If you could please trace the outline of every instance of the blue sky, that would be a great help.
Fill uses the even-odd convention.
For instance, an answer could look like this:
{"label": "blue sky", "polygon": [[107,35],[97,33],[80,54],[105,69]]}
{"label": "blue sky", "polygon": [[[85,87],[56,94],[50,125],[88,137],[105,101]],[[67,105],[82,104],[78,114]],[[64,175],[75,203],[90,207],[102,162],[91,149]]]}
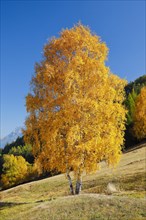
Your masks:
{"label": "blue sky", "polygon": [[41,60],[43,46],[47,41],[47,39],[53,36],[58,36],[62,28],[70,28],[79,21],[88,26],[98,35],[105,41],[110,50],[107,64],[111,69],[112,72],[129,81],[133,80],[142,75],[145,74],[145,1],[82,1],[26,1],[6,1],[1,1],[1,137],[3,137],[13,130],[18,126],[23,126],[26,117],[25,102],[25,97],[29,91],[29,85],[34,69],[34,63]]}

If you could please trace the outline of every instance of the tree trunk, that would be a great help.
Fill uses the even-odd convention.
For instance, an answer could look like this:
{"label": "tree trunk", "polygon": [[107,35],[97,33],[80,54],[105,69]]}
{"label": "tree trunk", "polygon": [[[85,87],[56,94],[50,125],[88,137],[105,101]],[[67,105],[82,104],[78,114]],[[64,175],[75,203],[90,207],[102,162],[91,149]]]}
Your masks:
{"label": "tree trunk", "polygon": [[76,184],[76,188],[75,193],[78,194],[81,192],[82,181],[80,176],[77,180]]}
{"label": "tree trunk", "polygon": [[68,182],[69,180],[70,191],[72,195],[74,195],[74,191],[72,182],[71,178],[69,174],[67,174]]}

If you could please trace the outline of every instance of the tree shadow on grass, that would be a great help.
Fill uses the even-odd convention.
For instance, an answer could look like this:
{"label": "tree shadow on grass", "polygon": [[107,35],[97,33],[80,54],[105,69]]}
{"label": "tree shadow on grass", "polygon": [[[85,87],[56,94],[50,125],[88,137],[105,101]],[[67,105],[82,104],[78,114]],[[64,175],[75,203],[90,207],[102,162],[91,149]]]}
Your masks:
{"label": "tree shadow on grass", "polygon": [[19,205],[27,204],[29,203],[24,203],[26,202],[22,203],[10,202],[0,202],[0,210],[6,207],[11,207]]}
{"label": "tree shadow on grass", "polygon": [[[4,208],[8,208],[20,205],[31,204],[31,202],[20,202],[22,203],[16,202],[0,202],[0,210],[2,210]],[[38,201],[33,202],[36,203],[41,203],[45,201],[48,201],[46,200],[40,200]]]}

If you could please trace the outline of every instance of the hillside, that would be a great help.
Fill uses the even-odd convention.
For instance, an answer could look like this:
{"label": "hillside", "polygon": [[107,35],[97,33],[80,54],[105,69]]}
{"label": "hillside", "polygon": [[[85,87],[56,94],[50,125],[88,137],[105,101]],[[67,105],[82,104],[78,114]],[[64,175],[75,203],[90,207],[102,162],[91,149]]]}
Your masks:
{"label": "hillside", "polygon": [[[83,188],[82,193],[78,196],[70,196],[69,191],[68,182],[64,175],[60,175],[45,179],[25,184],[0,192],[1,199],[0,220],[16,220],[21,219],[38,220],[42,219],[53,220],[76,220],[80,219],[85,220],[107,220],[105,219],[114,220],[122,219],[129,220],[142,220],[146,219],[144,194],[145,196],[145,162],[146,144],[142,144],[133,150],[123,154],[120,162],[115,169],[107,167],[105,163],[101,163],[101,169],[95,174],[91,174],[83,177]],[[106,189],[109,182],[114,184],[119,191],[112,195],[107,195]]]}

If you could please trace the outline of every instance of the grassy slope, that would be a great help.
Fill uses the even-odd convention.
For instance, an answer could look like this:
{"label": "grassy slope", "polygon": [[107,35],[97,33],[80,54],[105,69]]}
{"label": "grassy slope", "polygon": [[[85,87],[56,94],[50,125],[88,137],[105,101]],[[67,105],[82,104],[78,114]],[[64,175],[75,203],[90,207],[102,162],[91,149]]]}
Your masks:
{"label": "grassy slope", "polygon": [[[116,219],[135,220],[146,219],[144,194],[145,192],[145,184],[144,180],[145,176],[145,162],[146,144],[143,144],[139,149],[123,154],[120,162],[115,169],[108,168],[103,162],[101,165],[101,170],[95,174],[91,174],[83,177],[83,190],[81,195],[77,196],[69,196],[68,183],[64,176],[65,175],[60,175],[46,179],[25,184],[4,191],[0,193],[1,199],[0,220],[23,220],[27,219],[32,220],[46,219],[57,220],[76,220],[80,219],[85,220],[107,219],[111,220]],[[106,187],[109,182],[113,182],[120,191],[114,195],[106,195]]]}

